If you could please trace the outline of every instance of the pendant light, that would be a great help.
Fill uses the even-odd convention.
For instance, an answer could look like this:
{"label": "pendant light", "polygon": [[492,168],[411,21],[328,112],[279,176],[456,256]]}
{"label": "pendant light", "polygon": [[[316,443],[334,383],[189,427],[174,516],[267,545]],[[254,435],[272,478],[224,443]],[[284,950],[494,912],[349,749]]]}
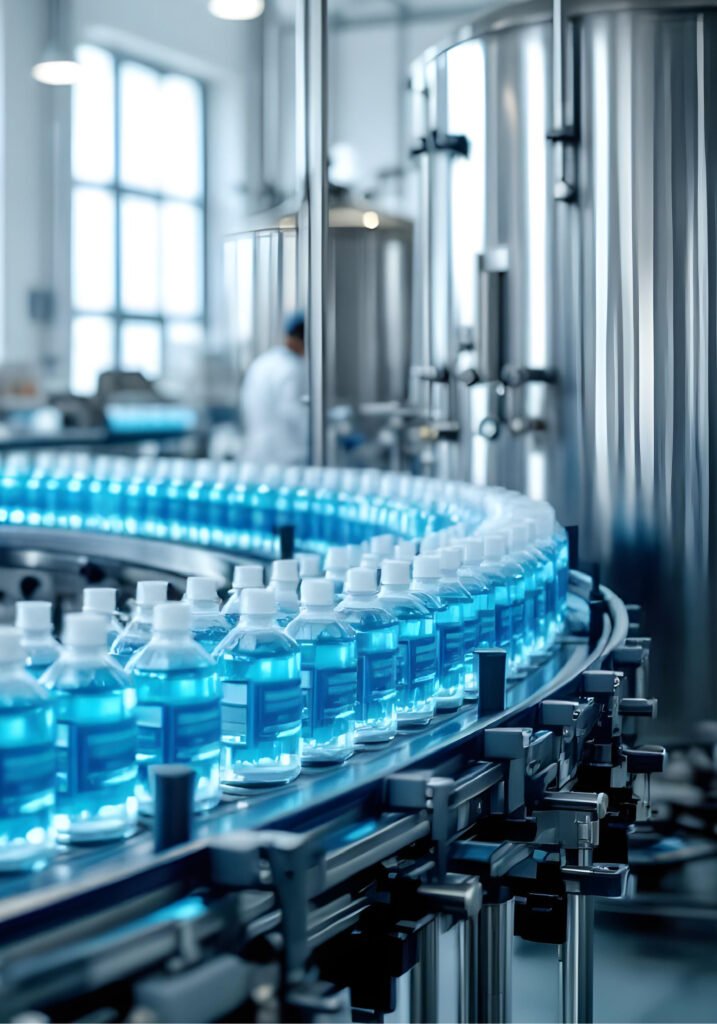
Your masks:
{"label": "pendant light", "polygon": [[47,0],[49,27],[48,41],[39,61],[32,67],[32,75],[35,80],[43,84],[54,86],[64,86],[76,84],[81,70],[69,41],[67,19],[66,0]]}
{"label": "pendant light", "polygon": [[263,14],[265,7],[265,0],[209,0],[209,12],[216,17],[223,20],[247,21],[256,19]]}

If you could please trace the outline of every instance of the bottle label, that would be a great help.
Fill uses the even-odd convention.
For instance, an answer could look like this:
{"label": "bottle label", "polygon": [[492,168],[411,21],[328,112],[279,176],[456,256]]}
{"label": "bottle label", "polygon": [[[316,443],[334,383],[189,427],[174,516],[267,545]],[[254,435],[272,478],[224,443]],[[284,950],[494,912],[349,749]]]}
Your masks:
{"label": "bottle label", "polygon": [[24,805],[29,798],[36,798],[41,794],[53,791],[55,786],[56,760],[56,751],[52,745],[40,745],[14,750],[0,750],[0,818],[8,818],[18,816],[24,812]]}
{"label": "bottle label", "polygon": [[480,614],[479,621],[479,647],[494,647],[496,640],[496,613],[494,609],[483,609]]}
{"label": "bottle label", "polygon": [[298,677],[276,681],[256,683],[224,683],[221,707],[221,735],[242,738],[248,747],[275,740],[279,734],[298,726],[301,721],[302,707],[301,688]]}
{"label": "bottle label", "polygon": [[58,723],[57,738],[57,788],[59,793],[68,796],[99,789],[111,778],[119,773],[128,772],[134,769],[137,745],[137,732],[135,719],[108,724],[96,724]]}
{"label": "bottle label", "polygon": [[496,639],[498,647],[504,647],[510,644],[512,633],[512,614],[510,605],[496,605]]}
{"label": "bottle label", "polygon": [[439,659],[442,672],[455,668],[463,662],[465,649],[464,632],[462,625],[439,625]]}
{"label": "bottle label", "polygon": [[406,638],[401,640],[400,647],[401,660],[399,667],[403,674],[404,685],[411,686],[417,680],[436,675],[437,669],[437,645],[435,636],[420,638]]}
{"label": "bottle label", "polygon": [[334,668],[330,669],[303,669],[301,674],[304,699],[304,723],[312,732],[318,728],[328,725],[339,719],[350,719],[355,716],[357,696],[357,674],[355,668]]}
{"label": "bottle label", "polygon": [[467,654],[474,651],[478,648],[480,639],[479,624],[479,620],[476,616],[475,618],[466,618],[464,622],[464,633],[466,649]]}
{"label": "bottle label", "polygon": [[512,617],[513,637],[522,637],[525,627],[525,614],[526,610],[525,601],[521,600],[512,604]]}
{"label": "bottle label", "polygon": [[358,687],[359,703],[362,708],[367,709],[370,704],[383,700],[396,692],[397,682],[397,651],[362,652],[358,660]]}
{"label": "bottle label", "polygon": [[526,590],[525,607],[525,627],[528,631],[533,632],[535,628],[536,618],[536,594],[534,590]]}
{"label": "bottle label", "polygon": [[201,751],[211,751],[214,747],[219,754],[220,734],[220,711],[218,701],[176,705],[144,704],[137,708],[138,728],[138,751],[158,763],[188,763]]}

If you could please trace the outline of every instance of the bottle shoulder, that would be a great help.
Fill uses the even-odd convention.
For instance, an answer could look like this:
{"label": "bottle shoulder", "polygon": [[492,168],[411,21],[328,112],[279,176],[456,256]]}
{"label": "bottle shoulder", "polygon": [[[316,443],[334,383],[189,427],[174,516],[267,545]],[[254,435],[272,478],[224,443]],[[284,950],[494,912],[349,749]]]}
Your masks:
{"label": "bottle shoulder", "polygon": [[183,643],[179,642],[171,644],[150,641],[145,645],[136,651],[126,666],[126,672],[130,674],[135,671],[174,671],[182,669],[190,671],[197,670],[211,670],[214,666],[214,660],[199,644],[193,641]]}
{"label": "bottle shoulder", "polygon": [[30,708],[49,704],[53,698],[47,688],[24,671],[16,671],[5,677],[0,688],[0,709],[6,709],[22,707]]}
{"label": "bottle shoulder", "polygon": [[362,607],[342,602],[336,609],[337,615],[352,626],[363,631],[387,628],[396,625],[397,620],[391,612],[377,604],[369,607]]}
{"label": "bottle shoulder", "polygon": [[384,609],[390,612],[395,618],[404,620],[413,619],[418,620],[430,617],[428,606],[422,602],[418,596],[408,593],[402,594],[380,594],[378,599]]}
{"label": "bottle shoulder", "polygon": [[325,619],[299,614],[285,629],[286,634],[298,642],[313,641],[327,643],[349,642],[354,639],[355,633],[349,624],[337,618],[333,614]]}
{"label": "bottle shoulder", "polygon": [[215,650],[214,657],[218,659],[225,655],[230,655],[237,653],[255,656],[281,656],[295,654],[298,647],[292,637],[278,627],[272,626],[268,627],[250,628],[238,624],[224,637]]}

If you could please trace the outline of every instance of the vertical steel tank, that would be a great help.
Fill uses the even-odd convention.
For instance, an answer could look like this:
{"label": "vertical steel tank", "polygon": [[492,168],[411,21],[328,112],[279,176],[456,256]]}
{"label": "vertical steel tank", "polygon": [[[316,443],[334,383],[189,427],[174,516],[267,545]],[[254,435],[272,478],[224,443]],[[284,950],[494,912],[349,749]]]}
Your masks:
{"label": "vertical steel tank", "polygon": [[[580,523],[583,555],[600,561],[604,577],[647,610],[647,627],[660,649],[658,691],[672,716],[699,718],[717,713],[717,688],[713,679],[716,596],[717,309],[717,10],[709,4],[572,3],[563,14],[556,2],[497,8],[418,60],[411,77],[421,111],[420,135],[435,142],[422,157],[425,201],[421,220],[423,281],[432,286],[432,307],[423,327],[433,362],[448,361],[456,386],[455,411],[461,422],[463,460],[473,479],[514,486],[555,502],[563,521]],[[465,136],[467,157],[454,142]]]}

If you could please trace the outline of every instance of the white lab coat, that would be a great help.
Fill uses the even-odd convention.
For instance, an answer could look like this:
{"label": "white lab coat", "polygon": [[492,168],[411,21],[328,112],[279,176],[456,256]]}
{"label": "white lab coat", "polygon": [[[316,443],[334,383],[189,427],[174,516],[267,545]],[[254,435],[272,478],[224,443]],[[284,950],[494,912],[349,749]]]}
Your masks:
{"label": "white lab coat", "polygon": [[257,357],[246,372],[241,391],[241,409],[245,434],[244,455],[246,460],[258,463],[307,464],[309,455],[309,423],[308,406],[304,400],[308,390],[307,359],[293,352],[284,345],[276,345]]}

